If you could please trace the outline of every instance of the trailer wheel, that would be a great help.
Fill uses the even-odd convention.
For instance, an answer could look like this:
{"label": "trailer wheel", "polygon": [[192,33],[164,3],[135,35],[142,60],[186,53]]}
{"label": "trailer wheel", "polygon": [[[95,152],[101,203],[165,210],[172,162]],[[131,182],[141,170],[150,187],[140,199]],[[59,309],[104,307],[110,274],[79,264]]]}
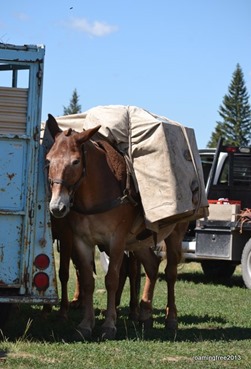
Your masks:
{"label": "trailer wheel", "polygon": [[236,268],[236,265],[228,261],[222,260],[205,260],[201,262],[202,269],[206,277],[211,280],[224,279],[230,279],[233,274]]}
{"label": "trailer wheel", "polygon": [[243,250],[242,255],[241,261],[242,271],[242,276],[245,284],[248,289],[251,289],[251,238],[246,244]]}
{"label": "trailer wheel", "polygon": [[6,324],[11,310],[12,304],[10,303],[0,303],[0,329],[4,329],[5,324]]}

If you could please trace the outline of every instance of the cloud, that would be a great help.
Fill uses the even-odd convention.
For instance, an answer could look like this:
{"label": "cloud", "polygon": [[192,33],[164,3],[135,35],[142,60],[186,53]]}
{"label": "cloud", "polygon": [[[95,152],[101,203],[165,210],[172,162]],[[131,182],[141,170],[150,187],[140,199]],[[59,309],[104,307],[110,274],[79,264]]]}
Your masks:
{"label": "cloud", "polygon": [[106,36],[118,30],[117,26],[106,24],[108,23],[98,21],[90,22],[84,18],[73,18],[70,22],[70,27],[74,29],[85,33],[91,36],[97,37],[101,37]]}
{"label": "cloud", "polygon": [[16,12],[14,15],[14,17],[20,21],[24,21],[22,22],[29,20],[29,16],[27,14],[20,12]]}

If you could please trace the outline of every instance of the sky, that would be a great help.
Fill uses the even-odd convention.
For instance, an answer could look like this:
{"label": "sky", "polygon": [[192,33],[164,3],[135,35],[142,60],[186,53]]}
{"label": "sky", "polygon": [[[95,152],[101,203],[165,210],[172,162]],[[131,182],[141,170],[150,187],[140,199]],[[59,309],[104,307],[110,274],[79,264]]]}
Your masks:
{"label": "sky", "polygon": [[68,107],[75,88],[79,96],[79,101],[83,112],[97,105],[136,105],[156,114],[165,116],[194,129],[198,147],[205,148],[219,118],[218,109],[228,91],[237,63],[241,66],[249,96],[251,92],[251,0],[129,0],[125,1],[113,0],[56,0],[39,2],[28,0],[9,0],[2,3],[0,17],[0,42],[19,45],[30,44],[44,44],[46,49],[44,72],[42,120],[46,120],[49,113],[55,116],[63,115],[63,106]]}

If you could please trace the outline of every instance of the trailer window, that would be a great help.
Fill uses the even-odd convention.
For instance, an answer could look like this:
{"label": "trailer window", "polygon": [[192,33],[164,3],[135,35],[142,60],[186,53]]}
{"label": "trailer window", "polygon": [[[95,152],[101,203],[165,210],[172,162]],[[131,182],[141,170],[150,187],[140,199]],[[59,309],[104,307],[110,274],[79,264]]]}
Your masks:
{"label": "trailer window", "polygon": [[0,63],[0,86],[5,87],[29,88],[29,68],[27,67],[20,66],[20,65]]}
{"label": "trailer window", "polygon": [[[223,166],[221,173],[219,177],[218,184],[224,185],[228,184],[236,186],[251,186],[251,160],[250,156],[244,156],[239,154],[235,154],[230,161],[229,156],[226,160]],[[231,177],[229,171],[231,167]]]}
{"label": "trailer window", "polygon": [[30,71],[29,66],[10,63],[0,63],[0,134],[25,134],[27,127],[27,115],[28,97],[29,77]]}
{"label": "trailer window", "polygon": [[228,184],[229,178],[229,158],[227,157],[222,168],[221,173],[219,177],[218,184],[220,184],[224,185]]}
{"label": "trailer window", "polygon": [[202,166],[204,179],[205,184],[205,186],[208,180],[209,174],[212,167],[213,160],[214,156],[209,154],[200,154]]}
{"label": "trailer window", "polygon": [[250,156],[235,155],[234,157],[233,166],[233,183],[234,185],[245,186],[251,186],[251,160]]}

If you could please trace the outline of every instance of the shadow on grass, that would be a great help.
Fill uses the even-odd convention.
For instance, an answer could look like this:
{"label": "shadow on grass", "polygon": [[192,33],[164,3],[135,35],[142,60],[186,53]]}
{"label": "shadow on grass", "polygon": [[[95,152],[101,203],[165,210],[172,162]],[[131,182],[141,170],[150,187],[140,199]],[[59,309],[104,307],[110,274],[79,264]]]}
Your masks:
{"label": "shadow on grass", "polygon": [[8,354],[8,350],[4,350],[0,349],[0,364],[4,362],[5,362],[6,359]]}
{"label": "shadow on grass", "polygon": [[175,332],[171,332],[160,328],[154,329],[150,332],[145,333],[144,338],[146,340],[154,340],[184,342],[189,342],[212,341],[240,341],[247,340],[251,339],[251,328],[235,327],[208,328],[186,327],[181,327]]}
{"label": "shadow on grass", "polygon": [[[217,285],[222,285],[230,288],[235,287],[246,288],[244,283],[242,277],[238,275],[233,275],[231,278],[225,279],[226,278],[208,279],[203,273],[195,272],[191,273],[187,272],[182,273],[182,271],[178,276],[178,281],[191,282],[195,284]],[[165,276],[163,272],[159,274],[159,279],[160,281],[165,280]]]}
{"label": "shadow on grass", "polygon": [[[152,329],[146,330],[139,324],[131,321],[127,318],[128,308],[121,308],[117,326],[117,335],[116,340],[149,340],[179,342],[198,342],[207,340],[214,341],[239,341],[251,339],[251,328],[247,328],[235,326],[223,326],[228,323],[221,317],[208,316],[184,315],[179,317],[179,327],[178,331],[166,331],[164,323],[163,311],[155,310],[155,314],[154,325]],[[70,311],[69,318],[66,322],[58,319],[57,311],[54,309],[47,319],[41,318],[41,311],[35,307],[28,306],[24,311],[15,312],[3,333],[2,340],[14,341],[25,339],[37,342],[63,342],[72,343],[77,341],[76,336],[76,329],[81,320],[81,313],[78,311]],[[92,342],[100,342],[101,328],[104,318],[101,312],[97,310],[96,315],[96,326],[93,333]],[[31,323],[28,330],[26,329],[30,321]]]}

